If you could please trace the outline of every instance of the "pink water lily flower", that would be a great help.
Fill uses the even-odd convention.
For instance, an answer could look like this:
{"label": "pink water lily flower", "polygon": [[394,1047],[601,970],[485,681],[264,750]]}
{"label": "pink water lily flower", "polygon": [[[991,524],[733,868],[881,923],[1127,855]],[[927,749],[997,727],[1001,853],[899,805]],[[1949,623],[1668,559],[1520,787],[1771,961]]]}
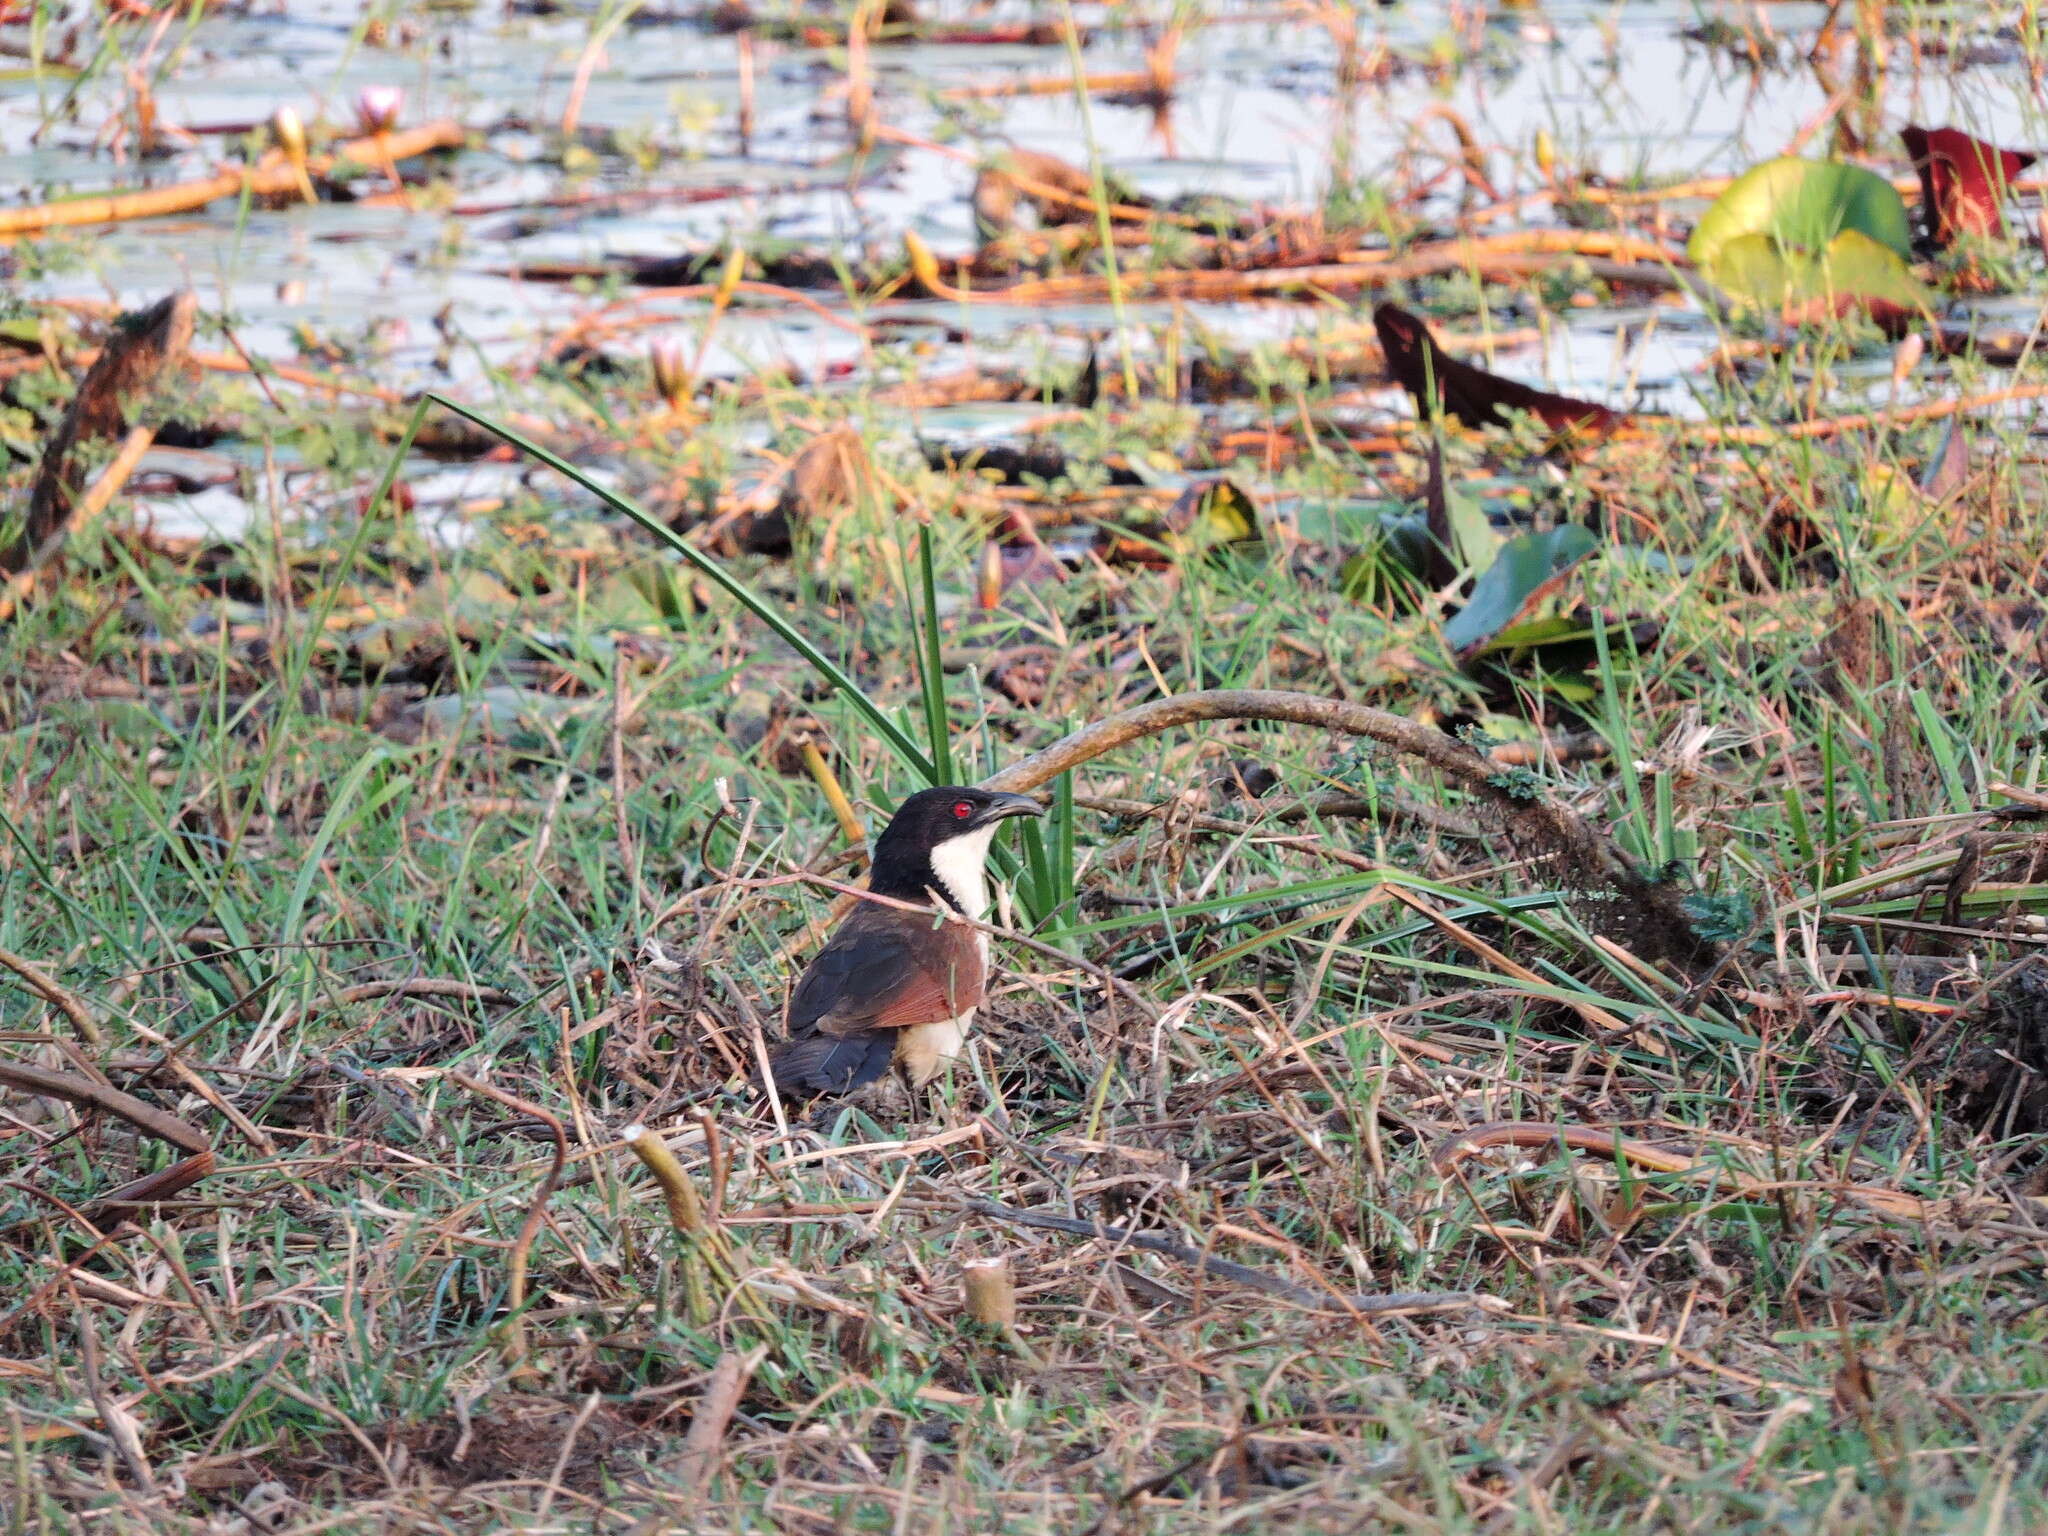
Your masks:
{"label": "pink water lily flower", "polygon": [[396,126],[404,103],[404,92],[400,87],[388,85],[365,86],[358,96],[356,106],[359,124],[364,134],[383,134]]}

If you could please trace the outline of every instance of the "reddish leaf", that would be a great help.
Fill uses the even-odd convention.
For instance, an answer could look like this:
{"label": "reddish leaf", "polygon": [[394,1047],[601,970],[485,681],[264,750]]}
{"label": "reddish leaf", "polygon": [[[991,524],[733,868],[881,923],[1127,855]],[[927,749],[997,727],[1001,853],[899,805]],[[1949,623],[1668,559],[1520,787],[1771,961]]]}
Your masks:
{"label": "reddish leaf", "polygon": [[2002,238],[2005,232],[2003,206],[2014,178],[2038,158],[2034,153],[2001,149],[1954,128],[1925,129],[1911,124],[1900,131],[1921,184],[1923,214],[1928,234],[1937,247],[1946,247],[1960,234]]}
{"label": "reddish leaf", "polygon": [[1508,410],[1523,410],[1538,416],[1553,432],[1607,433],[1623,423],[1625,417],[1605,406],[1548,392],[1510,380],[1454,358],[1444,351],[1421,318],[1392,304],[1383,302],[1374,311],[1374,323],[1392,376],[1409,391],[1424,419],[1434,414],[1437,405],[1469,427],[1505,426]]}

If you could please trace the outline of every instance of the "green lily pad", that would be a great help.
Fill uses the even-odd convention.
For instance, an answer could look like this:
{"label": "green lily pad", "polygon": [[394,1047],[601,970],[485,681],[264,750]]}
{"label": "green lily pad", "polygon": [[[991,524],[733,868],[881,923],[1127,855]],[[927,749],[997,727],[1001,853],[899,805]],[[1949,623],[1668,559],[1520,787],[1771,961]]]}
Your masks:
{"label": "green lily pad", "polygon": [[1524,533],[1504,543],[1492,565],[1479,577],[1469,603],[1444,625],[1443,635],[1462,661],[1478,654],[1501,633],[1526,618],[1537,603],[1554,591],[1564,576],[1597,546],[1598,540],[1587,528],[1567,523],[1541,533]]}
{"label": "green lily pad", "polygon": [[1766,235],[1783,251],[1819,257],[1843,232],[1858,232],[1905,260],[1911,257],[1910,223],[1901,197],[1886,179],[1866,169],[1837,162],[1784,157],[1758,165],[1734,181],[1701,218],[1686,246],[1689,257],[1703,269],[1714,267],[1728,243],[1752,235]]}
{"label": "green lily pad", "polygon": [[1709,276],[1729,294],[1800,320],[1864,312],[1879,320],[1911,315],[1930,306],[1930,296],[1902,261],[1888,249],[1855,230],[1841,233],[1817,258],[1786,253],[1764,235],[1743,236],[1724,245]]}
{"label": "green lily pad", "polygon": [[1688,255],[1711,281],[1734,298],[1799,319],[1863,312],[1884,323],[1929,307],[1929,296],[1910,271],[1910,226],[1903,202],[1888,181],[1872,172],[1840,163],[1787,157],[1762,164],[1736,180],[1703,216],[1688,243]]}
{"label": "green lily pad", "polygon": [[1167,511],[1164,521],[1168,532],[1196,547],[1256,540],[1260,537],[1258,510],[1250,496],[1235,483],[1222,477],[1196,481],[1185,488]]}

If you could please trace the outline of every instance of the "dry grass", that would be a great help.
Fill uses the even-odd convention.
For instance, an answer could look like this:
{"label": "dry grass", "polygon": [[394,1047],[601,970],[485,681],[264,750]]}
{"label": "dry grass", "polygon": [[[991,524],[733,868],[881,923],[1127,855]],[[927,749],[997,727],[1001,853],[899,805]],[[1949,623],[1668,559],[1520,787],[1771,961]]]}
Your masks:
{"label": "dry grass", "polygon": [[[2008,416],[1754,439],[1775,424],[1884,405],[1816,382],[1885,351],[1853,326],[1729,339],[1749,371],[1700,383],[1715,442],[1658,428],[1550,458],[1527,433],[1452,434],[1448,473],[1527,524],[1587,523],[1599,549],[1563,583],[1568,643],[1461,660],[1442,632],[1448,601],[1368,581],[1384,516],[1421,500],[1425,463],[1351,325],[1252,352],[1206,352],[1180,316],[1117,312],[1118,356],[986,359],[964,383],[862,313],[859,377],[834,394],[772,376],[648,386],[634,303],[595,305],[570,348],[492,377],[523,432],[625,482],[750,590],[736,599],[565,482],[536,478],[460,502],[461,541],[431,541],[389,488],[432,477],[388,420],[216,374],[179,410],[301,455],[304,477],[243,476],[262,519],[234,544],[94,531],[0,641],[0,1519],[10,1532],[1107,1532],[2014,1531],[2047,1529],[2048,883],[2042,872],[2042,479],[2026,421]],[[872,826],[919,778],[887,733],[977,779],[1147,701],[1212,689],[1293,690],[1347,703],[1128,734],[1053,785],[1050,830],[1011,861],[1002,975],[970,1059],[930,1092],[784,1110],[747,1087],[790,978],[859,870],[832,787]],[[952,399],[1076,399],[1008,460],[931,468],[901,413]],[[1516,289],[1419,277],[1416,301],[1524,339],[1599,275],[1549,259]],[[1248,488],[1264,537],[1212,549],[1145,479],[1162,453]],[[1920,380],[1941,399],[2036,385],[1960,357]],[[866,696],[828,690],[761,613],[781,614]],[[1644,910],[1683,904],[1704,944],[1636,944]],[[1442,175],[1412,166],[1389,202],[1406,228]],[[479,440],[438,415],[418,441],[474,458]],[[13,405],[50,404],[28,363],[0,369]],[[639,1124],[673,1150],[676,1170],[624,1139]],[[1534,826],[1584,830],[1563,862]],[[739,286],[683,290],[721,312]]]}

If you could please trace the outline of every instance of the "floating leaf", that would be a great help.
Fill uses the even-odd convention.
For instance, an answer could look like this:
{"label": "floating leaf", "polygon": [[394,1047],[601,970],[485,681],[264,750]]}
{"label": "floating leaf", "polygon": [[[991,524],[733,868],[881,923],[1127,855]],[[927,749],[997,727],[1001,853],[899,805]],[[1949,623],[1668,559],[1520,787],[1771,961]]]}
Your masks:
{"label": "floating leaf", "polygon": [[1927,295],[1909,271],[1910,229],[1903,201],[1885,178],[1865,169],[1836,162],[1785,157],[1760,164],[1733,182],[1700,220],[1687,244],[1688,255],[1710,280],[1734,297],[1799,319],[1864,311],[1883,324],[1928,307]]}
{"label": "floating leaf", "polygon": [[1167,530],[1200,545],[1250,541],[1259,537],[1258,508],[1247,493],[1229,479],[1217,478],[1197,481],[1181,492],[1166,514],[1165,523]]}
{"label": "floating leaf", "polygon": [[1947,247],[1959,233],[1998,239],[2005,236],[2004,205],[2014,178],[2038,158],[2033,152],[2001,149],[1952,127],[1928,129],[1909,124],[1899,132],[1921,183],[1923,220],[1929,237],[1937,247]]}
{"label": "floating leaf", "polygon": [[1547,392],[1494,374],[1448,355],[1421,318],[1388,302],[1374,310],[1374,324],[1391,374],[1411,395],[1424,419],[1445,411],[1472,428],[1508,425],[1510,411],[1526,411],[1540,418],[1551,431],[1610,432],[1626,418],[1599,404]]}
{"label": "floating leaf", "polygon": [[1470,602],[1444,626],[1444,637],[1462,661],[1481,653],[1502,631],[1524,619],[1535,605],[1553,593],[1566,575],[1598,545],[1595,536],[1581,525],[1565,524],[1541,533],[1525,533],[1507,541],[1476,584]]}
{"label": "floating leaf", "polygon": [[1710,276],[1726,291],[1797,323],[1863,313],[1887,328],[1896,328],[1929,306],[1929,296],[1901,260],[1888,249],[1855,230],[1839,234],[1819,259],[1789,254],[1765,235],[1742,236],[1723,245]]}
{"label": "floating leaf", "polygon": [[1904,258],[1911,257],[1910,228],[1904,204],[1890,182],[1872,171],[1838,162],[1782,157],[1756,166],[1730,184],[1700,220],[1687,244],[1688,257],[1703,268],[1713,265],[1728,241],[1763,233],[1785,249],[1817,257],[1844,231],[1857,231]]}

